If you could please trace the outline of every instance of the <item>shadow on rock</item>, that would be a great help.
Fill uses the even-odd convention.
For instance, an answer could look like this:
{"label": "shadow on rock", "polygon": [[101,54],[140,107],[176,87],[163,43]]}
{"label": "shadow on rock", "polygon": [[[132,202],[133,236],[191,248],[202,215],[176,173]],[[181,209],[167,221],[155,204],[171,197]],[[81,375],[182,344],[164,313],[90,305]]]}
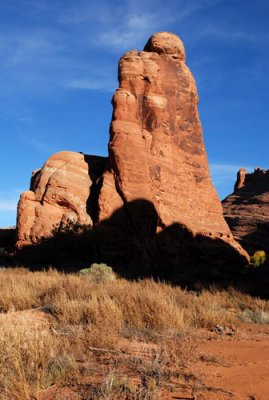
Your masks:
{"label": "shadow on rock", "polygon": [[267,269],[251,270],[245,266],[243,257],[238,254],[234,248],[220,239],[215,239],[198,235],[194,236],[186,227],[178,223],[172,225],[157,233],[160,223],[155,207],[148,200],[140,199],[126,204],[115,212],[110,218],[98,224],[94,228],[69,226],[69,229],[55,231],[53,237],[41,241],[36,245],[23,248],[17,255],[18,262],[33,269],[41,268],[51,265],[58,269],[66,271],[76,271],[95,262],[104,262],[110,265],[119,275],[128,279],[136,279],[146,277],[151,277],[171,282],[192,289],[207,287],[213,284],[221,288],[232,286],[255,295],[268,296],[267,288],[269,279]]}

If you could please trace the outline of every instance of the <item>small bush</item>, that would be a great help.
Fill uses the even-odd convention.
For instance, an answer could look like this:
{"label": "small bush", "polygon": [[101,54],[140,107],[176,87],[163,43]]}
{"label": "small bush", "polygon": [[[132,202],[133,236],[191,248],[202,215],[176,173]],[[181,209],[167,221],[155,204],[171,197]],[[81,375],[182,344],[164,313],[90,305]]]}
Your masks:
{"label": "small bush", "polygon": [[265,251],[261,250],[259,250],[254,253],[250,260],[250,265],[255,266],[253,267],[258,267],[264,264],[265,264],[266,260],[266,255]]}
{"label": "small bush", "polygon": [[245,322],[250,323],[266,325],[269,324],[269,312],[262,310],[258,310],[254,311],[249,309],[245,309],[240,315],[240,319]]}
{"label": "small bush", "polygon": [[103,263],[99,264],[96,263],[92,264],[90,268],[87,268],[80,270],[80,276],[85,277],[95,283],[103,283],[112,281],[116,279],[116,276],[111,267],[110,267]]}

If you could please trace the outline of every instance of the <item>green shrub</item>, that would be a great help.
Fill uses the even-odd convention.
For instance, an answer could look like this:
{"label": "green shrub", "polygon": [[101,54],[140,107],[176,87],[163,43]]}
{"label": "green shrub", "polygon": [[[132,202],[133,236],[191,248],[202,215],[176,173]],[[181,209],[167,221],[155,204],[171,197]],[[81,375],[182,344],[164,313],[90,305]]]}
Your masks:
{"label": "green shrub", "polygon": [[265,251],[261,250],[259,250],[254,253],[250,260],[250,265],[255,266],[253,267],[258,267],[264,264],[265,264],[266,260],[266,255]]}
{"label": "green shrub", "polygon": [[256,310],[254,311],[249,309],[245,309],[239,316],[239,318],[244,322],[252,323],[257,324],[261,324],[266,325],[264,324],[269,324],[269,313],[268,311],[260,310]]}
{"label": "green shrub", "polygon": [[80,276],[85,277],[93,282],[98,283],[102,283],[115,280],[116,276],[111,267],[110,267],[103,263],[99,264],[97,263],[93,263],[90,268],[86,268],[79,271]]}

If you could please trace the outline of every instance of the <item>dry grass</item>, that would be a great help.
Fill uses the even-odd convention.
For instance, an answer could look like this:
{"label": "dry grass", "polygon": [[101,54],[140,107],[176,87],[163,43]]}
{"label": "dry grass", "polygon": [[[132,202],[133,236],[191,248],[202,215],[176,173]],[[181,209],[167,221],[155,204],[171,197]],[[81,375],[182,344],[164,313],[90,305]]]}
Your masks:
{"label": "dry grass", "polygon": [[[239,324],[243,321],[255,323],[269,323],[269,302],[243,294],[234,290],[222,291],[213,288],[199,292],[189,292],[167,284],[146,280],[131,282],[121,279],[96,284],[82,276],[72,274],[68,275],[52,270],[45,272],[31,272],[25,269],[7,269],[0,269],[0,309],[3,315],[18,315],[13,312],[37,308],[51,311],[51,320],[44,325],[33,325],[30,329],[29,321],[12,324],[5,322],[5,318],[0,318],[0,398],[28,400],[33,399],[41,399],[42,390],[54,384],[59,386],[68,383],[78,384],[89,375],[105,376],[102,384],[92,384],[96,391],[91,394],[92,398],[118,398],[157,399],[160,394],[160,390],[174,373],[183,375],[191,357],[195,355],[195,340],[192,333],[198,328],[210,329],[217,325]],[[149,347],[146,353],[142,349],[137,355],[130,344],[134,341],[141,343],[148,343]],[[136,376],[137,381],[132,381],[131,377]]]}
{"label": "dry grass", "polygon": [[49,329],[41,329],[36,325],[29,330],[29,320],[21,321],[15,328],[13,324],[2,324],[0,327],[0,386],[5,392],[7,398],[16,399],[32,399],[32,394],[38,400],[41,389],[45,389],[58,382],[66,381],[69,377],[74,376],[77,366],[73,354],[69,352],[66,346],[67,342],[64,338],[56,337],[52,335]]}

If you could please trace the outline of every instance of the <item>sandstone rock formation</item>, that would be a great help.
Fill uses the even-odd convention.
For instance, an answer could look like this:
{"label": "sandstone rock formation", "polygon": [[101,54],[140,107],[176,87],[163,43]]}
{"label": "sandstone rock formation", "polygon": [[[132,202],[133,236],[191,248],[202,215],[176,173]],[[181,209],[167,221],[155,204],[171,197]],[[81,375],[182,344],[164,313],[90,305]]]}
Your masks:
{"label": "sandstone rock formation", "polygon": [[[157,212],[158,218],[156,229],[158,233],[175,223],[187,227],[194,237],[197,234],[214,239],[220,238],[242,254],[242,250],[235,241],[223,217],[221,204],[211,181],[199,117],[197,109],[198,97],[195,81],[185,62],[185,52],[183,44],[177,36],[166,32],[160,32],[150,38],[142,52],[133,50],[125,54],[119,62],[119,88],[113,96],[113,106],[114,110],[110,129],[109,156],[112,171],[104,177],[104,184],[101,190],[99,203],[100,207],[100,221],[110,217],[115,209],[123,205],[141,199],[147,200]],[[129,218],[135,210],[133,206],[132,211],[128,210]],[[137,218],[133,215],[133,224],[135,225]],[[109,201],[112,192],[114,200]]]}
{"label": "sandstone rock formation", "polygon": [[18,210],[18,246],[37,241],[41,237],[50,235],[54,226],[64,221],[70,220],[83,224],[98,224],[106,235],[105,245],[113,252],[116,248],[119,254],[124,252],[127,257],[146,258],[154,254],[182,255],[191,240],[195,245],[185,254],[194,253],[198,249],[195,242],[206,242],[206,253],[214,252],[217,257],[229,253],[245,262],[248,256],[234,239],[224,218],[220,201],[211,181],[200,121],[197,108],[198,98],[195,81],[185,62],[185,50],[182,42],[175,34],[160,32],[150,38],[143,51],[132,50],[124,55],[119,62],[119,87],[113,96],[113,114],[110,128],[109,157],[105,168],[106,159],[101,161],[101,167],[93,180],[91,174],[92,164],[90,158],[86,163],[84,155],[73,153],[59,153],[49,159],[42,169],[33,176],[31,191],[22,194]]}
{"label": "sandstone rock formation", "polygon": [[97,178],[94,175],[96,170],[101,175],[103,171],[104,162],[102,157],[95,157],[85,156],[79,153],[63,151],[55,154],[49,158],[41,169],[34,171],[31,181],[30,190],[23,193],[18,204],[17,225],[17,248],[39,242],[42,238],[51,236],[53,232],[59,225],[73,223],[81,225],[92,225],[92,219],[90,215],[89,209],[90,190]]}
{"label": "sandstone rock formation", "polygon": [[223,202],[224,216],[231,229],[234,236],[248,252],[252,254],[257,250],[264,250],[269,254],[269,170],[264,170],[257,168],[253,173],[249,173],[244,169],[240,169],[237,175],[237,181],[236,181],[233,194],[229,195]]}

